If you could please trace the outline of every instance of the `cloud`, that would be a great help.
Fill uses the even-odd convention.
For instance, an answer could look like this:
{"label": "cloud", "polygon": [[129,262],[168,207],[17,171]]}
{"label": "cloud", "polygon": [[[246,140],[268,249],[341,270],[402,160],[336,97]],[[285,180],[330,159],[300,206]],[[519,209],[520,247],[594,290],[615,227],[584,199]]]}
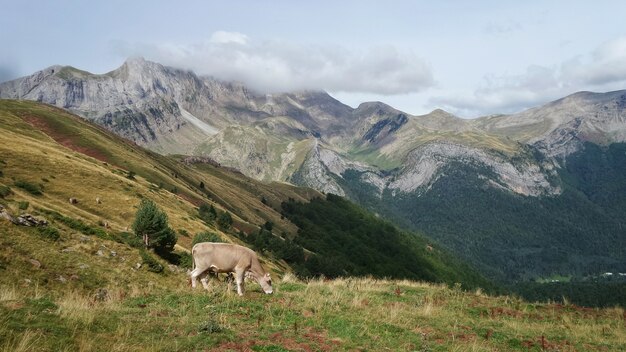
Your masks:
{"label": "cloud", "polygon": [[247,44],[249,37],[244,34],[236,32],[216,31],[210,36],[209,42],[218,44],[222,44],[233,43],[243,45]]}
{"label": "cloud", "polygon": [[212,34],[205,42],[186,45],[162,44],[134,44],[122,42],[115,43],[115,51],[125,56],[141,56],[167,65],[189,69],[199,74],[208,75],[224,80],[242,82],[252,88],[262,92],[278,92],[311,89],[322,89],[334,92],[369,93],[392,95],[419,92],[435,85],[431,66],[412,52],[401,52],[391,46],[374,47],[363,51],[350,50],[340,46],[299,44],[280,41],[255,41],[242,33],[218,31]]}
{"label": "cloud", "polygon": [[429,104],[442,107],[458,114],[466,116],[476,116],[497,113],[510,113],[545,103],[582,90],[589,90],[602,91],[626,88],[626,36],[604,43],[591,53],[574,57],[552,66],[530,65],[522,74],[496,76],[492,74],[485,76],[480,87],[474,90],[473,94],[465,95],[446,95],[430,98]]}

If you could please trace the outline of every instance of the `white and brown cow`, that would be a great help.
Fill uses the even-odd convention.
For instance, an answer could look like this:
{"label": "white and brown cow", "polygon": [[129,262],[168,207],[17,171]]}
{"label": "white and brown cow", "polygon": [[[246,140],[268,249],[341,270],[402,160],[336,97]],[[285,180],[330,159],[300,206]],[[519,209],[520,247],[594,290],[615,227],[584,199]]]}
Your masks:
{"label": "white and brown cow", "polygon": [[[248,248],[234,244],[220,243],[205,242],[194,245],[192,249],[193,269],[191,273],[191,279],[192,287],[196,288],[196,279],[204,273],[229,273],[234,272],[238,295],[243,295],[244,289],[244,277],[252,278],[258,282],[266,294],[273,293],[270,276],[262,267],[255,252]],[[208,281],[205,276],[201,281],[205,289],[208,289]]]}

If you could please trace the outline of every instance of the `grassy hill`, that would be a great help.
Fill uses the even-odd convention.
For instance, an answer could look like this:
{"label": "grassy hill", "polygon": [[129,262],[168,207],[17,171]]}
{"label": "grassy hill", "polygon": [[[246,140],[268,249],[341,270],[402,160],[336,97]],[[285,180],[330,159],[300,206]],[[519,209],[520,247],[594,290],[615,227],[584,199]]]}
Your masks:
{"label": "grassy hill", "polygon": [[258,285],[248,283],[246,297],[238,297],[228,284],[214,280],[209,291],[191,289],[184,274],[168,269],[160,275],[134,266],[141,261],[137,251],[123,244],[77,233],[63,232],[58,242],[41,237],[35,228],[7,227],[0,221],[3,235],[0,240],[0,351],[319,351],[342,350],[501,351],[617,351],[626,349],[625,314],[623,308],[590,309],[568,304],[546,304],[530,303],[511,297],[488,297],[479,290],[466,292],[446,286],[405,280],[380,280],[369,278],[299,281],[288,275],[274,281],[275,295],[264,295]]}
{"label": "grassy hill", "polygon": [[[18,226],[0,218],[0,347],[1,351],[62,350],[100,351],[244,350],[265,351],[304,350],[517,350],[535,349],[620,350],[626,346],[623,309],[583,309],[572,305],[532,304],[511,297],[488,297],[478,289],[465,292],[458,286],[369,278],[301,281],[294,279],[289,265],[270,243],[289,243],[306,247],[301,252],[308,257],[336,257],[360,271],[341,273],[362,275],[368,270],[349,255],[356,249],[347,244],[330,249],[311,241],[317,236],[329,236],[325,240],[367,243],[372,259],[398,259],[376,247],[376,243],[400,254],[416,254],[415,265],[422,265],[396,276],[445,282],[479,285],[481,278],[438,248],[429,256],[423,238],[408,239],[389,224],[381,221],[348,202],[290,185],[259,183],[229,169],[182,157],[166,157],[151,153],[59,109],[31,102],[0,101],[0,205],[13,215],[27,212],[51,222],[46,229]],[[226,284],[214,282],[212,291],[190,290],[184,266],[172,265],[150,252],[141,251],[128,229],[141,198],[152,198],[168,215],[170,224],[179,234],[177,252],[188,250],[194,233],[207,230],[218,233],[223,240],[258,245],[265,265],[274,272],[276,295],[264,296],[257,285],[249,282],[245,298],[236,297]],[[232,214],[235,228],[223,231],[200,220],[196,207],[202,202]],[[370,224],[377,233],[361,234],[359,223]],[[373,274],[386,277],[387,273],[371,270]],[[344,221],[334,221],[332,216],[345,217]],[[78,199],[76,205],[68,202],[70,197]]]}

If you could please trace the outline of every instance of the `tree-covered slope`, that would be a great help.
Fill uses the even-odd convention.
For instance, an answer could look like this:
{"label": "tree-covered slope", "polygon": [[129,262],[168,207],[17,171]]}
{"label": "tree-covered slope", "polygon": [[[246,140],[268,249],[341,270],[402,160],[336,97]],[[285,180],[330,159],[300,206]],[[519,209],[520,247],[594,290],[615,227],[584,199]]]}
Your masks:
{"label": "tree-covered slope", "polygon": [[425,238],[419,235],[410,235],[399,230],[392,224],[377,217],[344,198],[328,194],[325,199],[316,198],[306,203],[291,201],[283,203],[283,214],[300,228],[294,241],[313,252],[305,262],[301,263],[310,274],[317,275],[321,274],[331,277],[372,275],[376,277],[403,278],[451,283],[462,283],[467,287],[494,288],[484,278],[437,246],[433,247]]}
{"label": "tree-covered slope", "polygon": [[479,267],[488,276],[506,281],[524,280],[556,274],[585,276],[607,271],[626,272],[626,228],[624,224],[626,184],[625,144],[617,143],[604,148],[590,143],[582,150],[569,156],[563,163],[558,173],[563,193],[554,196],[532,197],[518,195],[495,187],[489,180],[490,170],[476,165],[459,163],[449,165],[433,185],[426,191],[403,194],[384,193],[381,198],[373,197],[365,184],[360,182],[358,172],[344,173],[344,183],[352,189],[349,195],[370,209],[379,212],[411,229],[425,233]]}

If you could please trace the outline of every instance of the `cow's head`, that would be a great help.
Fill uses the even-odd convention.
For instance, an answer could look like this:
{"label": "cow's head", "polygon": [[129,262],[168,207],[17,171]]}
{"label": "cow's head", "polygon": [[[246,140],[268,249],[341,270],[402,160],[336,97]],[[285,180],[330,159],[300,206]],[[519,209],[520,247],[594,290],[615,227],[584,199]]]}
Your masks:
{"label": "cow's head", "polygon": [[266,274],[261,277],[260,277],[258,281],[263,290],[266,294],[272,294],[273,292],[272,284],[270,275],[271,274],[267,273]]}

